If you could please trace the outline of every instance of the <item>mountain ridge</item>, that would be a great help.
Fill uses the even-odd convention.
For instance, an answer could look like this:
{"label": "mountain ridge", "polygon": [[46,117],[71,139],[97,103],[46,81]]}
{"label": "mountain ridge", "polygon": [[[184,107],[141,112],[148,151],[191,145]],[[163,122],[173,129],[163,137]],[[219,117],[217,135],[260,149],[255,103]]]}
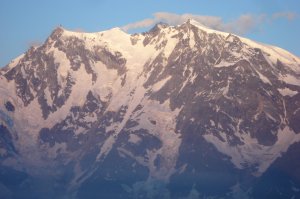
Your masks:
{"label": "mountain ridge", "polygon": [[[190,20],[179,26],[157,25],[148,32],[130,35],[118,28],[96,33],[83,33],[67,31],[61,27],[56,28],[42,46],[32,48],[1,70],[0,77],[0,112],[1,127],[11,134],[6,141],[1,141],[1,164],[39,179],[51,176],[58,179],[63,178],[65,172],[69,175],[65,183],[60,184],[79,198],[84,198],[92,187],[102,183],[107,184],[110,180],[118,182],[114,187],[129,197],[138,197],[140,193],[146,198],[176,196],[176,188],[183,178],[187,183],[184,197],[196,192],[203,196],[225,196],[229,188],[239,185],[239,179],[249,175],[253,179],[262,178],[275,161],[288,151],[290,146],[297,146],[300,140],[299,111],[300,89],[299,62],[298,58],[276,47],[268,47],[229,33],[223,33],[206,28],[194,21]],[[206,176],[206,173],[221,173],[226,180],[218,185],[214,174]],[[221,192],[215,195],[200,187],[214,186]],[[119,167],[110,165],[116,160],[122,162]],[[98,176],[95,182],[93,176]],[[192,175],[198,176],[195,180]],[[207,185],[202,184],[208,180]]]}

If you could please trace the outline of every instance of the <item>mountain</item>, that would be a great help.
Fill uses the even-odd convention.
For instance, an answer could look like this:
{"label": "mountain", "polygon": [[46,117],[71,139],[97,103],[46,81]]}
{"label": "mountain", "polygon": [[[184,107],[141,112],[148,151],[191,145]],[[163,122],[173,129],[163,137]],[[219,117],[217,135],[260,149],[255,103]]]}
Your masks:
{"label": "mountain", "polygon": [[56,28],[42,46],[32,48],[0,70],[0,198],[40,198],[187,198],[300,198],[300,59],[280,48],[255,42],[236,35],[210,29],[193,20],[188,21],[175,27],[160,23],[147,32],[139,34],[127,34],[118,28],[96,33],[71,32],[61,27]]}

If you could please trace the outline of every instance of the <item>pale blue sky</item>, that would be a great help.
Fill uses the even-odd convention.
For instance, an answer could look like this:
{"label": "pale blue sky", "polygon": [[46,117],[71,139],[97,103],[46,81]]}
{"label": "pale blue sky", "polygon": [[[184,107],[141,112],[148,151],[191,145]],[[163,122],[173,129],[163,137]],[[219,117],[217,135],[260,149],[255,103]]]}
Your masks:
{"label": "pale blue sky", "polygon": [[[114,27],[141,27],[141,29],[130,29],[129,32],[139,31],[149,29],[144,23],[137,23],[146,19],[151,22],[155,23],[159,21],[178,22],[171,19],[173,15],[178,19],[182,19],[182,14],[188,14],[199,17],[205,20],[204,16],[210,16],[212,26],[227,30],[231,30],[257,41],[274,45],[279,46],[299,56],[300,56],[300,44],[299,40],[300,30],[300,0],[187,0],[119,0],[50,0],[0,0],[0,66],[4,66],[11,60],[27,50],[32,44],[37,43],[44,42],[54,28],[60,24],[70,30],[81,29],[88,32],[100,31]],[[163,11],[164,15],[156,14]],[[128,24],[132,24],[132,26],[125,26]]]}

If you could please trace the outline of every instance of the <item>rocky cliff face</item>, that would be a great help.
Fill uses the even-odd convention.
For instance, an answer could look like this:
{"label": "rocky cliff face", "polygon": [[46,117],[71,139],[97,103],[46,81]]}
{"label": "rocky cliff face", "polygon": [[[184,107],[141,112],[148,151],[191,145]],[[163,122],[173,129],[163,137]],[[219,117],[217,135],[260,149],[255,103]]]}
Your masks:
{"label": "rocky cliff face", "polygon": [[148,32],[130,35],[117,28],[97,33],[80,33],[68,31],[60,27],[55,30],[42,46],[32,48],[0,70],[0,153],[0,182],[1,198],[24,198],[24,194],[29,194],[28,198],[197,198],[285,198],[300,197],[299,151],[300,147],[300,59],[279,48],[258,43],[232,34],[215,31],[190,20],[179,26],[158,24]]}

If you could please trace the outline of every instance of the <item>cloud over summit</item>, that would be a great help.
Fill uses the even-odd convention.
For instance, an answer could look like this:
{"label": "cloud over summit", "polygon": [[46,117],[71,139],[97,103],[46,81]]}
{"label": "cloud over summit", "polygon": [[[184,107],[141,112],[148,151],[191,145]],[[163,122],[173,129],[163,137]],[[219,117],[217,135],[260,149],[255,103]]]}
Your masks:
{"label": "cloud over summit", "polygon": [[170,25],[178,25],[183,23],[189,19],[193,19],[204,25],[213,29],[219,30],[221,31],[230,32],[243,35],[256,30],[260,28],[260,26],[268,21],[276,20],[280,18],[289,20],[293,20],[296,16],[296,14],[291,12],[284,12],[274,13],[271,17],[264,14],[259,15],[247,14],[242,15],[235,19],[230,21],[224,21],[223,18],[217,16],[197,15],[192,14],[188,13],[182,15],[168,12],[157,12],[153,14],[153,18],[148,18],[143,20],[128,24],[122,27],[123,30],[127,31],[140,28],[144,28],[152,26],[159,22],[164,22]]}

